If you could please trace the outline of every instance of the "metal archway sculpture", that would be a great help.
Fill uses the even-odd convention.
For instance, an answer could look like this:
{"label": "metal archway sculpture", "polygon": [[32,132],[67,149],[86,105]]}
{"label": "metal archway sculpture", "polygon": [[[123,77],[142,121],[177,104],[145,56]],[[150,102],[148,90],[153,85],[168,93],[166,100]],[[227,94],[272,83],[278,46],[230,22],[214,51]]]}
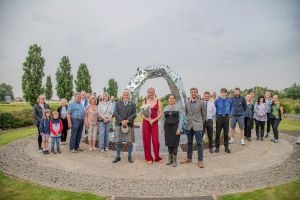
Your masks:
{"label": "metal archway sculpture", "polygon": [[141,87],[148,79],[161,77],[165,79],[166,80],[170,90],[172,94],[174,94],[177,100],[177,102],[184,110],[184,103],[186,99],[186,95],[181,77],[180,75],[179,75],[168,66],[162,65],[157,66],[153,65],[154,66],[149,66],[141,70],[138,67],[137,72],[133,77],[132,77],[127,87],[126,87],[130,92],[132,101],[137,102],[137,101],[139,97],[139,92]]}

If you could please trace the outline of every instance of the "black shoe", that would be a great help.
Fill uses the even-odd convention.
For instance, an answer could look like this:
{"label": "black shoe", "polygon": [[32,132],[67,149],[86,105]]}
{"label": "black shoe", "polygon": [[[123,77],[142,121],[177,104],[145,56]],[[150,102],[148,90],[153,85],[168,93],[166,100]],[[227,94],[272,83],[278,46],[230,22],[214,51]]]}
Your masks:
{"label": "black shoe", "polygon": [[112,162],[112,163],[116,163],[122,160],[121,159],[120,157],[115,157],[115,158]]}
{"label": "black shoe", "polygon": [[215,152],[213,150],[213,148],[209,148],[209,152],[211,153]]}
{"label": "black shoe", "polygon": [[131,156],[129,158],[128,156],[128,161],[129,163],[133,163],[134,162]]}
{"label": "black shoe", "polygon": [[263,141],[263,137],[261,137],[260,140]]}
{"label": "black shoe", "polygon": [[215,153],[219,153],[219,148],[216,148],[215,151]]}
{"label": "black shoe", "polygon": [[227,153],[231,153],[230,149],[227,147],[225,147],[225,152]]}
{"label": "black shoe", "polygon": [[259,140],[258,136],[256,139],[257,140]]}
{"label": "black shoe", "polygon": [[268,138],[268,132],[265,136],[265,138]]}
{"label": "black shoe", "polygon": [[246,139],[249,141],[251,141],[251,138],[249,137]]}

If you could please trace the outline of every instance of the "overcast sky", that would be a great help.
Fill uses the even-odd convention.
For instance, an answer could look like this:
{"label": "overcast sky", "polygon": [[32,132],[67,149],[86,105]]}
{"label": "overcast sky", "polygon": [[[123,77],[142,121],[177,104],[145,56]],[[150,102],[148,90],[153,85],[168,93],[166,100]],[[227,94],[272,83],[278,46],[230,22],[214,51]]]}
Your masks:
{"label": "overcast sky", "polygon": [[[201,93],[206,90],[214,90],[219,91],[220,87],[233,88],[238,85],[241,89],[250,88],[257,85],[275,89],[283,89],[300,80],[300,1],[284,0],[247,0],[218,1],[210,0],[118,0],[86,0],[82,1],[72,0],[41,0],[32,1],[0,0],[0,81],[13,86],[15,96],[22,96],[21,79],[23,73],[22,64],[28,54],[29,45],[36,43],[42,47],[42,56],[46,59],[45,68],[45,76],[51,75],[53,84],[55,84],[55,73],[63,56],[69,56],[74,77],[81,62],[87,64],[92,77],[92,89],[98,93],[103,91],[103,87],[107,85],[108,79],[113,78],[117,80],[120,89],[125,88],[131,78],[136,72],[137,67],[144,68],[150,65],[166,64],[182,76],[186,92],[191,87],[197,87]],[[140,94],[149,86],[154,86],[159,96],[169,93],[168,85],[162,78],[147,80]]]}

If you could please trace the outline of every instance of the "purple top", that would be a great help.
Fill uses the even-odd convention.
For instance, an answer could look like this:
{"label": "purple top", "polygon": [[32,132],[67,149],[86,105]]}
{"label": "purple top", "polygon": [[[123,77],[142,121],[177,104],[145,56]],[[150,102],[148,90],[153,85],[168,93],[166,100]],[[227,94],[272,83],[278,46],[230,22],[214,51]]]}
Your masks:
{"label": "purple top", "polygon": [[266,103],[262,103],[258,105],[257,102],[254,107],[254,116],[255,120],[262,121],[267,121],[267,113],[268,107]]}

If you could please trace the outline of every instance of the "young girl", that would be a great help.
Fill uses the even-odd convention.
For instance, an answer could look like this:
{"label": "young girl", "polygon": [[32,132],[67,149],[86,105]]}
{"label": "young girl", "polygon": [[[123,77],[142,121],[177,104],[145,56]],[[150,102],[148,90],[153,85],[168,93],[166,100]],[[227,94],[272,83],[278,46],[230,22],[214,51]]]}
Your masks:
{"label": "young girl", "polygon": [[[61,120],[59,118],[59,113],[56,111],[54,111],[53,114],[53,118],[50,122],[51,141],[51,153],[56,154],[57,151],[59,153],[61,153],[60,146],[60,142],[63,128],[63,124]],[[56,145],[56,151],[55,150],[55,143]]]}
{"label": "young girl", "polygon": [[42,138],[43,149],[43,153],[44,155],[49,154],[48,147],[48,141],[50,134],[50,111],[49,109],[45,109],[43,113],[43,117],[40,122],[40,130]]}

